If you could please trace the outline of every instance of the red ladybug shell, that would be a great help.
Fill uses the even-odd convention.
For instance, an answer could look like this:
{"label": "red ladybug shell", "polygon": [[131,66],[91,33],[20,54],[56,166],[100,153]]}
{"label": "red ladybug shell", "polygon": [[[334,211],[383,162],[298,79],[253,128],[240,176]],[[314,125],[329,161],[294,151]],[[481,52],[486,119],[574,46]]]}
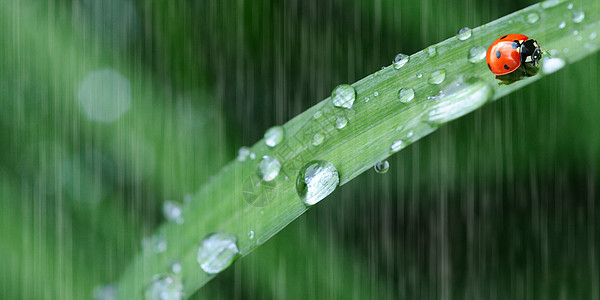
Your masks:
{"label": "red ladybug shell", "polygon": [[[518,68],[521,64],[520,49],[519,45],[524,41],[530,39],[526,36],[521,34],[507,34],[495,40],[488,49],[486,55],[486,59],[488,66],[493,73],[497,75],[504,75],[512,72]],[[519,43],[512,43],[516,41]]]}

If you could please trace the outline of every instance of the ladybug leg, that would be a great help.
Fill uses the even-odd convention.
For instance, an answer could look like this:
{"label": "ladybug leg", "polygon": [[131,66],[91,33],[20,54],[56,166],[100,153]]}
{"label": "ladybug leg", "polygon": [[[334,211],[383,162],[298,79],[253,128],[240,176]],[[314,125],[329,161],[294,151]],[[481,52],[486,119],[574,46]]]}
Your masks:
{"label": "ladybug leg", "polygon": [[523,68],[524,73],[527,77],[528,74],[527,73],[526,63],[522,62],[521,64]]}

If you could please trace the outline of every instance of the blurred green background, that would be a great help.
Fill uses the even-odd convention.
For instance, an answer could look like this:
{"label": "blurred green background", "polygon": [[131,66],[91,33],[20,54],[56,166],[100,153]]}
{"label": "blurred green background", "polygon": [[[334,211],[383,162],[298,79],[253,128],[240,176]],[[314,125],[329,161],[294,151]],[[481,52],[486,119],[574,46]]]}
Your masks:
{"label": "blurred green background", "polygon": [[[475,27],[534,3],[530,1],[265,0],[166,1],[162,0],[3,0],[0,9],[0,272],[1,299],[90,299],[95,288],[116,281],[141,244],[164,219],[160,209],[164,200],[183,201],[237,154],[237,148],[257,142],[269,126],[280,125],[328,96],[335,85],[354,82],[388,65],[397,53],[410,54],[454,35],[461,26]],[[342,187],[243,260],[239,261],[190,298],[200,299],[600,299],[600,223],[599,219],[600,115],[599,56],[593,55],[452,123],[390,158],[391,170],[382,176],[371,170]]]}

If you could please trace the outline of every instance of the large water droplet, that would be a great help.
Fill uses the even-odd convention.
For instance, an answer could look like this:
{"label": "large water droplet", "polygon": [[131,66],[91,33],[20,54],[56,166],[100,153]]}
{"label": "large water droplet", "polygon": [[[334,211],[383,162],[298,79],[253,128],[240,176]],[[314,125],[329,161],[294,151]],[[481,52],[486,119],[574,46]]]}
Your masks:
{"label": "large water droplet", "polygon": [[437,48],[434,46],[430,46],[429,48],[428,46],[427,52],[429,57],[433,57],[437,55]]}
{"label": "large water droplet", "polygon": [[536,23],[539,19],[540,17],[538,13],[534,12],[527,14],[527,22],[531,24],[532,24]]}
{"label": "large water droplet", "polygon": [[216,274],[224,270],[235,260],[239,252],[236,242],[236,238],[232,234],[225,232],[219,232],[207,235],[203,240],[198,249],[197,261],[205,272],[209,274]]}
{"label": "large water droplet", "polygon": [[408,88],[403,88],[399,90],[398,95],[398,99],[403,103],[407,103],[414,99],[415,94],[414,93],[414,89],[406,87]]}
{"label": "large water droplet", "polygon": [[384,174],[388,172],[389,168],[389,162],[386,160],[378,162],[374,165],[374,171],[380,174]]}
{"label": "large water droplet", "polygon": [[320,145],[323,141],[324,139],[324,135],[319,133],[317,133],[313,136],[312,143],[315,147],[316,146]]}
{"label": "large water droplet", "polygon": [[166,274],[159,274],[154,276],[145,291],[145,300],[176,300],[183,299],[184,294],[183,289],[183,285],[181,279],[177,276]]}
{"label": "large water droplet", "polygon": [[465,40],[471,37],[472,31],[469,27],[464,27],[459,30],[457,34],[457,38],[460,40]]}
{"label": "large water droplet", "polygon": [[246,161],[250,154],[250,150],[248,147],[244,146],[238,150],[237,160],[241,162]]}
{"label": "large water droplet", "polygon": [[117,300],[117,293],[118,295],[117,286],[114,284],[107,284],[109,285],[104,285],[94,288],[93,293],[93,299],[96,300]]}
{"label": "large water droplet", "polygon": [[336,87],[333,91],[331,96],[333,105],[337,107],[342,107],[347,109],[351,108],[355,100],[356,96],[356,92],[354,88],[350,85],[346,84],[343,84]]}
{"label": "large water droplet", "polygon": [[404,148],[405,147],[405,143],[401,140],[397,140],[393,142],[390,148],[392,152],[396,152]]}
{"label": "large water droplet", "polygon": [[486,55],[486,50],[484,47],[480,46],[475,46],[471,47],[468,54],[468,58],[469,62],[474,63],[476,63],[485,59]]}
{"label": "large water droplet", "polygon": [[170,221],[174,222],[178,224],[184,224],[183,213],[180,203],[168,200],[163,203],[163,213],[165,217],[168,221]]}
{"label": "large water droplet", "polygon": [[284,130],[282,126],[275,126],[270,128],[264,133],[265,144],[270,147],[274,147],[280,143],[284,138]]}
{"label": "large water droplet", "polygon": [[559,30],[560,29],[564,29],[566,26],[566,22],[564,21],[560,21],[558,25]]}
{"label": "large water droplet", "polygon": [[336,119],[336,128],[338,129],[342,129],[347,125],[348,121],[348,119],[342,116]]}
{"label": "large water droplet", "polygon": [[554,57],[556,58],[551,58],[547,59],[543,62],[542,69],[542,71],[546,74],[550,74],[555,72],[564,67],[566,63],[563,59]]}
{"label": "large water droplet", "polygon": [[572,15],[572,19],[574,23],[581,23],[583,21],[585,17],[585,13],[582,11],[574,11]]}
{"label": "large water droplet", "polygon": [[476,77],[472,77],[465,80],[459,79],[445,87],[442,91],[438,101],[432,106],[433,110],[428,114],[428,121],[433,123],[440,124],[448,122],[466,114],[481,106],[489,100],[493,95],[493,89],[484,81]]}
{"label": "large water droplet", "polygon": [[409,60],[410,57],[408,55],[402,54],[397,54],[392,63],[395,69],[399,69],[403,67]]}
{"label": "large water droplet", "polygon": [[433,73],[428,80],[428,83],[431,84],[438,85],[442,83],[445,79],[446,75],[446,70],[444,69],[440,69],[442,70],[438,70]]}
{"label": "large water droplet", "polygon": [[302,201],[307,205],[313,205],[317,203],[333,192],[339,184],[339,175],[334,165],[329,162],[322,160],[315,160],[304,165],[299,172],[296,183],[296,190]]}
{"label": "large water droplet", "polygon": [[269,156],[263,156],[263,158],[258,165],[258,173],[262,180],[267,182],[271,181],[275,179],[279,173],[281,166],[280,162],[276,158]]}
{"label": "large water droplet", "polygon": [[148,237],[142,239],[142,248],[146,251],[151,251],[155,253],[161,253],[167,250],[167,243],[165,237],[161,234],[155,234],[155,235]]}

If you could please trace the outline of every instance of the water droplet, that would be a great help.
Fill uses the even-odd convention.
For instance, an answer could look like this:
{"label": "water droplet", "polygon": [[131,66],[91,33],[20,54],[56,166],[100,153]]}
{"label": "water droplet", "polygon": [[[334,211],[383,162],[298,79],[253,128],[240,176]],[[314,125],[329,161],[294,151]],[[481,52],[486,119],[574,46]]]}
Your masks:
{"label": "water droplet", "polygon": [[570,2],[567,6],[567,10],[568,8],[569,10],[573,8],[573,4],[571,3]]}
{"label": "water droplet", "polygon": [[373,94],[376,98],[379,94],[376,90]]}
{"label": "water droplet", "polygon": [[142,239],[142,248],[146,251],[151,251],[155,253],[161,253],[167,250],[167,243],[165,237],[161,234],[155,234],[154,236],[148,237]]}
{"label": "water droplet", "polygon": [[313,118],[316,119],[320,118],[322,115],[322,111],[318,110],[320,111],[318,111],[313,114]]}
{"label": "water droplet", "polygon": [[183,285],[181,279],[177,276],[166,274],[159,274],[154,276],[145,291],[145,300],[174,300],[183,299],[184,294],[183,289]]}
{"label": "water droplet", "polygon": [[236,258],[239,252],[236,242],[235,236],[226,232],[218,232],[209,235],[203,239],[198,249],[197,261],[205,272],[209,274],[216,274],[227,268]]}
{"label": "water droplet", "polygon": [[417,75],[416,73],[416,78],[419,78],[417,79],[422,78],[423,74],[422,73],[418,73]]}
{"label": "water droplet", "polygon": [[130,108],[131,104],[131,88],[129,79],[125,77],[115,70],[111,69],[101,69],[103,70],[94,71],[87,75],[81,83],[78,90],[77,98],[83,110],[89,119],[99,122],[108,123],[114,122],[121,118]]}
{"label": "water droplet", "polygon": [[469,27],[464,27],[460,29],[457,34],[457,38],[460,40],[465,40],[471,37],[472,31]]}
{"label": "water droplet", "polygon": [[274,147],[280,143],[284,138],[284,130],[282,126],[275,126],[270,128],[264,133],[265,144],[270,147]]}
{"label": "water droplet", "polygon": [[388,172],[389,168],[389,162],[386,160],[378,162],[374,165],[374,171],[380,174],[384,174]]}
{"label": "water droplet", "polygon": [[480,46],[475,46],[471,47],[468,54],[468,58],[469,62],[474,63],[476,63],[485,59],[486,55],[486,50],[484,47]]}
{"label": "water droplet", "polygon": [[173,273],[177,274],[181,272],[182,268],[181,263],[178,261],[173,261],[170,265],[170,269],[171,269]]}
{"label": "water droplet", "polygon": [[527,22],[531,24],[532,24],[536,23],[539,19],[540,17],[538,13],[534,12],[527,14]]}
{"label": "water droplet", "polygon": [[262,179],[267,182],[271,181],[275,179],[279,173],[281,166],[280,162],[276,158],[269,156],[263,156],[262,160],[258,165],[258,174]]}
{"label": "water droplet", "polygon": [[253,160],[256,158],[256,154],[253,152],[252,151],[249,155],[249,157],[252,161]]}
{"label": "water droplet", "polygon": [[429,46],[427,50],[429,57],[433,57],[437,55],[437,48],[434,46]]}
{"label": "water droplet", "polygon": [[574,35],[578,35],[579,33],[579,31],[577,30],[573,30],[572,33]]}
{"label": "water droplet", "polygon": [[557,5],[563,1],[561,0],[548,0],[541,3],[542,8],[546,9],[549,8],[553,7]]}
{"label": "water droplet", "polygon": [[370,101],[370,98],[368,97],[366,97],[365,100],[366,103]]}
{"label": "water droplet", "polygon": [[397,140],[392,143],[391,147],[390,147],[392,152],[396,152],[404,148],[405,147],[405,143],[401,140]]}
{"label": "water droplet", "polygon": [[428,80],[428,83],[431,84],[438,85],[442,83],[445,79],[446,75],[446,71],[443,69],[439,70],[438,70],[433,73]]}
{"label": "water droplet", "polygon": [[313,137],[312,143],[314,146],[318,146],[319,145],[323,142],[324,138],[324,135],[320,134],[321,133],[316,133]]}
{"label": "water droplet", "polygon": [[591,34],[590,32],[589,39],[590,39],[592,40],[596,38],[597,37],[597,33],[596,32],[592,32]]}
{"label": "water droplet", "polygon": [[315,160],[304,165],[299,172],[296,183],[296,189],[299,196],[306,205],[313,205],[317,203],[333,192],[339,184],[339,175],[334,165],[329,162],[322,160]]}
{"label": "water droplet", "polygon": [[543,63],[542,67],[542,71],[546,74],[550,74],[557,71],[565,66],[566,63],[563,59],[554,57],[555,58],[550,58],[545,60]]}
{"label": "water droplet", "polygon": [[402,54],[397,54],[392,63],[395,69],[400,69],[408,62],[410,57],[408,55]]}
{"label": "water droplet", "polygon": [[572,15],[572,19],[574,23],[580,23],[584,20],[585,16],[584,12],[582,11],[574,11]]}
{"label": "water droplet", "polygon": [[560,29],[564,29],[566,26],[566,22],[564,21],[560,21],[558,25],[559,30]]}
{"label": "water droplet", "polygon": [[107,284],[109,285],[104,285],[94,288],[93,293],[93,299],[96,300],[117,300],[117,293],[118,295],[117,286],[114,284]]}
{"label": "water droplet", "polygon": [[178,224],[184,224],[183,213],[180,203],[173,201],[168,200],[163,203],[163,213],[165,217],[168,221],[174,222]]}
{"label": "water droplet", "polygon": [[341,116],[336,119],[336,128],[338,129],[342,129],[347,125],[348,121],[346,117]]}
{"label": "water droplet", "polygon": [[461,78],[445,87],[441,92],[441,95],[438,97],[439,101],[432,105],[433,110],[428,114],[428,121],[433,123],[440,124],[448,122],[466,114],[481,106],[492,98],[494,90],[484,81],[476,77],[472,77],[465,80]]}
{"label": "water droplet", "polygon": [[251,229],[248,233],[248,237],[249,239],[253,239],[255,235],[254,231],[252,230]]}
{"label": "water droplet", "polygon": [[342,107],[347,109],[351,108],[355,100],[356,96],[356,92],[354,88],[350,85],[346,84],[343,84],[336,87],[333,91],[331,96],[333,105],[337,107]]}
{"label": "water droplet", "polygon": [[250,150],[248,147],[244,146],[238,150],[238,153],[237,160],[241,162],[246,161],[250,154]]}
{"label": "water droplet", "polygon": [[411,88],[403,88],[399,90],[398,95],[398,99],[403,103],[407,103],[414,99],[415,93],[414,95],[414,90]]}
{"label": "water droplet", "polygon": [[406,136],[407,138],[411,138],[414,134],[414,131],[410,130],[407,134]]}

